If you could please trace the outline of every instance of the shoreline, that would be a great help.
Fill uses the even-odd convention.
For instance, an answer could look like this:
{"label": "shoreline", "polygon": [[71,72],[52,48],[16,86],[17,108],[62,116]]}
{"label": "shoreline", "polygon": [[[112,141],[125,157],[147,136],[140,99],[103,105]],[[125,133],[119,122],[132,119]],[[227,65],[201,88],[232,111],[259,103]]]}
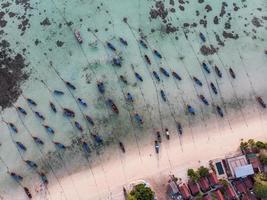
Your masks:
{"label": "shoreline", "polygon": [[[233,125],[233,132],[230,130],[224,130],[222,135],[218,130],[214,131],[210,130],[208,134],[213,134],[208,141],[205,137],[198,138],[197,146],[189,142],[183,142],[183,151],[175,144],[178,140],[178,137],[173,138],[169,141],[164,140],[161,146],[160,153],[156,155],[152,146],[146,146],[142,147],[142,155],[140,158],[137,151],[133,152],[127,152],[121,156],[121,154],[118,154],[113,158],[101,163],[100,165],[94,165],[90,170],[85,170],[60,179],[60,183],[64,186],[64,191],[67,193],[68,199],[77,198],[77,193],[85,195],[79,199],[108,199],[109,194],[112,193],[112,199],[122,199],[122,187],[136,180],[142,179],[149,180],[155,184],[157,181],[168,177],[168,175],[173,174],[177,177],[186,180],[186,170],[189,168],[195,168],[203,165],[207,165],[209,160],[217,158],[222,158],[229,154],[235,153],[239,148],[240,139],[247,139],[252,138],[256,140],[266,140],[266,136],[264,134],[262,121],[259,118],[249,119],[249,124],[247,128],[242,122]],[[47,186],[53,198],[51,199],[60,199],[61,194],[57,184]],[[102,162],[105,158],[105,154],[101,156]],[[91,172],[94,172],[95,180],[93,177]],[[101,189],[101,194],[96,193]],[[230,138],[229,134],[233,135]]]}

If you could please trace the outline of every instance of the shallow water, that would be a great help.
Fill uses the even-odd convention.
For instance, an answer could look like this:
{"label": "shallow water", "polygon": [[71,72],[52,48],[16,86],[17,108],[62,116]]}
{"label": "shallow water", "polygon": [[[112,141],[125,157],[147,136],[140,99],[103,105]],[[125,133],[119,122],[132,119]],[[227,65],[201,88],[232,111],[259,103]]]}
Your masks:
{"label": "shallow water", "polygon": [[[13,73],[7,81],[11,86],[0,90],[8,101],[1,101],[3,109],[2,116],[5,121],[14,123],[18,129],[19,134],[14,134],[3,121],[0,125],[0,143],[1,169],[0,178],[1,186],[0,193],[3,198],[10,199],[10,194],[17,189],[20,195],[20,199],[25,198],[20,186],[27,186],[35,196],[34,187],[41,183],[36,170],[29,169],[21,159],[37,161],[39,167],[37,171],[44,171],[51,182],[56,182],[59,177],[87,168],[91,164],[100,165],[102,161],[118,154],[118,141],[122,141],[129,151],[149,144],[153,149],[154,133],[157,129],[161,131],[167,127],[176,132],[176,122],[181,122],[185,133],[180,138],[180,149],[183,143],[197,142],[197,138],[212,137],[212,135],[200,135],[204,130],[221,129],[231,129],[235,122],[241,120],[247,125],[250,115],[261,112],[261,108],[255,100],[256,95],[267,101],[265,81],[267,55],[265,54],[267,34],[267,4],[264,0],[248,1],[227,1],[227,6],[221,1],[162,1],[102,1],[36,1],[32,0],[10,1],[6,0],[1,3],[0,26],[1,45],[6,40],[10,47],[1,46],[1,52],[7,51],[8,58],[20,53],[25,60],[22,70],[12,67],[10,62],[1,62],[2,74]],[[89,158],[85,159],[80,143],[74,142],[83,137],[94,149],[92,133],[100,135],[104,139],[105,147],[97,147],[97,155],[94,150]],[[62,116],[61,108],[71,108],[76,113],[75,120],[80,123],[84,130],[81,134],[74,126],[74,120]],[[6,172],[6,166],[24,177],[21,185],[14,182]],[[174,70],[182,77],[182,81],[175,80],[172,76],[166,77],[159,71],[160,66],[170,73]],[[117,117],[105,103],[108,98],[113,99],[120,112]],[[19,153],[13,141],[21,141],[27,148],[27,152]],[[69,147],[66,151],[58,151],[51,141],[57,141]],[[105,86],[105,96],[98,93],[96,81],[103,81]],[[122,67],[112,66],[111,59],[118,56],[122,56]],[[38,136],[46,144],[41,148],[32,141],[31,135]],[[21,106],[28,112],[27,116],[18,115],[13,106]],[[55,135],[50,137],[41,124],[50,125],[55,131]],[[141,127],[133,117],[136,111],[143,117],[144,123]],[[186,104],[190,104],[196,111],[196,116],[191,116],[186,110]],[[85,114],[90,115],[95,123],[94,128],[83,119]],[[79,30],[84,43],[79,44],[74,35],[74,30]],[[204,95],[211,105],[205,106],[198,98],[199,93]],[[200,49],[213,45],[215,51],[207,55]],[[44,123],[35,117],[33,111],[38,111],[46,117]],[[63,80],[73,83],[77,87],[75,91],[68,89]],[[207,74],[201,66],[202,61],[207,63],[212,73]],[[214,94],[208,84],[212,81],[218,89],[218,95]],[[77,103],[78,96],[88,103],[86,109]],[[134,103],[126,103],[127,91],[133,95]],[[192,79],[193,75],[203,82],[202,88],[195,84]],[[53,113],[49,107],[49,100],[56,105],[58,113]],[[217,114],[216,105],[220,106],[225,114],[223,119]],[[30,98],[37,102],[37,107],[28,105],[25,98]],[[64,92],[64,96],[55,96],[52,92],[55,88]],[[213,69],[216,64],[222,73],[222,78],[218,77]],[[117,48],[116,52],[111,51],[106,44],[107,40]],[[235,72],[237,79],[232,79],[228,71],[230,66]],[[121,74],[128,79],[128,86],[118,79]],[[157,82],[152,74],[153,70],[159,74],[161,81]],[[138,43],[141,37],[148,46],[147,50]],[[162,101],[160,90],[165,91],[167,102]],[[162,56],[161,60],[152,53],[155,48]],[[148,65],[144,58],[145,53],[150,59],[153,65]],[[119,41],[119,37],[124,38],[129,45],[125,46]],[[134,71],[142,76],[143,82],[136,79]],[[206,42],[200,41],[199,32],[204,34]],[[110,152],[110,156],[101,158],[102,152]],[[10,79],[17,79],[17,86],[13,83]],[[218,16],[218,25],[215,17]]]}

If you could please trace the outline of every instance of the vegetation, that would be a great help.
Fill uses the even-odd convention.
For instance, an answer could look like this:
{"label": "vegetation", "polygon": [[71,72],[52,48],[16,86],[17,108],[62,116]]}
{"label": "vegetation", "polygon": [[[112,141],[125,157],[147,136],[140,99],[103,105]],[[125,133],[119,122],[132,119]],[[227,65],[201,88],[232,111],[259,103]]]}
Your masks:
{"label": "vegetation", "polygon": [[267,176],[264,174],[260,173],[256,175],[255,174],[254,180],[255,178],[255,182],[253,190],[255,194],[258,198],[263,199],[267,198]]}
{"label": "vegetation", "polygon": [[196,182],[198,181],[200,177],[198,173],[199,172],[197,172],[192,169],[188,169],[187,174],[187,175],[190,179],[191,181]]}
{"label": "vegetation", "polygon": [[128,195],[127,200],[153,200],[154,198],[154,193],[151,189],[151,188],[145,186],[145,184],[140,184],[136,185],[133,189]]}
{"label": "vegetation", "polygon": [[205,166],[201,166],[198,170],[198,173],[200,177],[207,177],[209,174],[209,169],[204,167]]}
{"label": "vegetation", "polygon": [[241,151],[246,151],[250,150],[253,151],[257,151],[257,152],[264,149],[267,149],[267,143],[265,143],[261,141],[256,141],[256,142],[252,139],[247,140],[249,141],[245,141],[241,140],[240,147]]}
{"label": "vegetation", "polygon": [[228,184],[229,184],[227,180],[223,179],[220,179],[219,182],[224,188],[228,186]]}
{"label": "vegetation", "polygon": [[261,152],[259,158],[261,162],[263,165],[267,165],[267,153],[265,152]]}

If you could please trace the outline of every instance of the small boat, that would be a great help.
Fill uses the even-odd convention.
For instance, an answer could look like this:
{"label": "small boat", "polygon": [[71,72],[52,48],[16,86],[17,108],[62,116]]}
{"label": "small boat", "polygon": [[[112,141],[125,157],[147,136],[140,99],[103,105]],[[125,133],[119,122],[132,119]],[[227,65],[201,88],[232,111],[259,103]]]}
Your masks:
{"label": "small boat", "polygon": [[124,39],[121,37],[119,39],[122,44],[126,46],[128,46],[128,42]]}
{"label": "small boat", "polygon": [[74,85],[67,81],[65,81],[65,83],[67,86],[69,88],[73,90],[76,90],[76,87]]}
{"label": "small boat", "polygon": [[75,120],[74,124],[77,129],[81,132],[83,132],[83,128],[82,128],[81,124],[76,121]]}
{"label": "small boat", "polygon": [[162,57],[162,56],[157,50],[153,50],[153,52],[157,57],[161,59]]}
{"label": "small boat", "polygon": [[170,136],[168,128],[165,128],[165,133],[167,141],[168,140],[170,139]]}
{"label": "small boat", "polygon": [[94,126],[94,122],[92,118],[90,116],[86,115],[85,115],[87,122],[93,126]]}
{"label": "small boat", "polygon": [[141,45],[142,46],[147,49],[148,49],[147,44],[142,40],[139,41]]}
{"label": "small boat", "polygon": [[108,98],[107,103],[111,108],[114,113],[119,114],[119,111],[117,107],[113,101],[114,100],[109,99]]}
{"label": "small boat", "polygon": [[30,160],[27,160],[25,161],[27,165],[31,168],[36,169],[38,166],[36,163]]}
{"label": "small boat", "polygon": [[181,123],[177,122],[176,125],[177,125],[177,129],[180,135],[184,134],[183,133],[183,131]]}
{"label": "small boat", "polygon": [[92,134],[92,136],[94,139],[96,143],[100,144],[104,143],[103,142],[102,138],[98,135]]}
{"label": "small boat", "polygon": [[23,177],[19,175],[14,172],[11,172],[9,173],[12,178],[16,181],[19,182],[23,180]]}
{"label": "small boat", "polygon": [[40,172],[39,175],[44,185],[48,185],[48,179],[46,175],[42,172]]}
{"label": "small boat", "polygon": [[131,102],[135,101],[133,99],[133,96],[129,93],[127,93],[127,98],[126,96],[127,100],[127,101]]}
{"label": "small boat", "polygon": [[29,199],[32,199],[32,195],[30,191],[27,187],[23,187],[25,193]]}
{"label": "small boat", "polygon": [[35,143],[40,145],[44,145],[44,143],[40,138],[36,137],[33,136],[33,138]]}
{"label": "small boat", "polygon": [[43,126],[48,133],[53,134],[55,133],[53,129],[47,125],[43,125]]}
{"label": "small boat", "polygon": [[166,96],[163,90],[161,90],[160,93],[163,100],[165,103],[167,101]]}
{"label": "small boat", "polygon": [[224,114],[221,108],[217,105],[216,108],[218,114],[222,117],[224,117]]}
{"label": "small boat", "polygon": [[66,149],[66,146],[61,143],[57,142],[53,142],[57,148],[62,149]]}
{"label": "small boat", "polygon": [[235,73],[232,68],[229,68],[229,72],[232,78],[235,79],[236,77]]}
{"label": "small boat", "polygon": [[158,141],[156,139],[154,143],[156,153],[157,153],[158,155],[159,151],[160,146]]}
{"label": "small boat", "polygon": [[112,62],[113,65],[121,67],[121,58],[114,58],[113,57]]}
{"label": "small boat", "polygon": [[222,78],[222,74],[219,68],[215,65],[215,67],[214,65],[215,71],[216,73],[219,78]]}
{"label": "small boat", "polygon": [[210,70],[207,64],[203,62],[202,65],[203,69],[209,74],[210,74]]}
{"label": "small boat", "polygon": [[200,86],[202,86],[203,85],[201,81],[197,78],[194,76],[193,75],[193,79],[196,84]]}
{"label": "small boat", "polygon": [[136,112],[134,116],[136,120],[139,124],[143,124],[143,120],[141,116],[137,113]]}
{"label": "small boat", "polygon": [[17,141],[16,144],[18,148],[24,151],[27,151],[27,149],[22,143]]}
{"label": "small boat", "polygon": [[159,131],[156,132],[157,141],[160,143],[162,142],[161,136]]}
{"label": "small boat", "polygon": [[263,107],[261,108],[266,108],[266,104],[260,96],[257,96],[256,99],[258,103]]}
{"label": "small boat", "polygon": [[42,120],[45,120],[45,117],[39,112],[36,111],[34,112],[37,117]]}
{"label": "small boat", "polygon": [[13,123],[9,122],[8,124],[12,131],[16,133],[18,133],[18,129],[17,128]]}
{"label": "small boat", "polygon": [[135,73],[136,78],[142,82],[143,82],[143,77],[142,79],[141,75],[136,72]]}
{"label": "small boat", "polygon": [[63,108],[63,115],[69,117],[74,118],[75,116],[74,110],[73,112],[72,110],[65,108]]}
{"label": "small boat", "polygon": [[212,89],[212,91],[215,92],[213,93],[217,95],[218,93],[216,87],[215,86],[211,81],[210,85]]}
{"label": "small boat", "polygon": [[97,83],[98,91],[102,94],[106,93],[105,92],[105,90],[104,83],[102,81],[98,81]]}
{"label": "small boat", "polygon": [[120,75],[120,77],[121,81],[123,81],[127,86],[128,82],[124,76],[122,75]]}
{"label": "small boat", "polygon": [[206,39],[203,33],[202,34],[200,31],[199,36],[202,41],[202,42],[206,42]]}
{"label": "small boat", "polygon": [[52,111],[55,113],[57,112],[55,105],[51,102],[49,104]]}
{"label": "small boat", "polygon": [[27,114],[26,110],[21,107],[18,106],[17,109],[19,112],[25,115],[27,115]]}
{"label": "small boat", "polygon": [[83,40],[81,36],[79,31],[75,30],[77,31],[74,31],[74,34],[77,40],[80,44],[84,41]]}
{"label": "small boat", "polygon": [[29,98],[26,99],[29,104],[33,106],[37,106],[37,103],[31,99]]}
{"label": "small boat", "polygon": [[144,57],[147,63],[147,64],[151,65],[151,62],[149,57],[145,54]]}
{"label": "small boat", "polygon": [[125,153],[125,148],[123,143],[119,141],[119,146],[123,153]]}
{"label": "small boat", "polygon": [[167,77],[171,76],[169,74],[164,68],[160,67],[160,72],[166,76]]}
{"label": "small boat", "polygon": [[187,110],[190,114],[195,115],[195,110],[194,109],[191,105],[187,105]]}
{"label": "small boat", "polygon": [[207,99],[202,95],[200,93],[199,97],[202,102],[206,105],[209,105],[209,103]]}
{"label": "small boat", "polygon": [[127,200],[128,198],[127,197],[128,195],[125,187],[123,187],[123,191],[124,199]]}
{"label": "small boat", "polygon": [[82,147],[84,151],[86,154],[90,154],[91,152],[91,150],[88,144],[84,141],[82,143]]}
{"label": "small boat", "polygon": [[181,81],[182,79],[176,72],[172,71],[172,76],[178,80]]}
{"label": "small boat", "polygon": [[156,71],[154,71],[152,72],[154,77],[155,77],[158,82],[160,82],[160,80],[159,76]]}
{"label": "small boat", "polygon": [[55,90],[52,92],[56,95],[64,95],[64,92],[63,92],[59,90]]}
{"label": "small boat", "polygon": [[79,98],[77,99],[80,104],[85,107],[87,107],[87,104],[83,99]]}
{"label": "small boat", "polygon": [[107,47],[113,51],[116,51],[116,49],[113,44],[112,44],[109,42],[105,43],[107,44]]}

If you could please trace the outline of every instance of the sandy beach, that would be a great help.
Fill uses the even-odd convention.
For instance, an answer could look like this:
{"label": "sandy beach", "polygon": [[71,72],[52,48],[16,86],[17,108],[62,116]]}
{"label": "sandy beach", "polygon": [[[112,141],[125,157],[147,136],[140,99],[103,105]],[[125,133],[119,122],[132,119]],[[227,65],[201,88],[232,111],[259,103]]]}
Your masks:
{"label": "sandy beach", "polygon": [[[243,122],[232,124],[232,129],[224,130],[210,130],[207,132],[197,134],[211,134],[209,139],[203,136],[196,139],[197,143],[190,141],[183,142],[182,149],[176,144],[180,142],[177,135],[172,135],[170,141],[163,140],[159,155],[155,154],[154,149],[152,144],[141,148],[141,157],[136,149],[124,154],[120,153],[110,159],[106,163],[104,158],[101,166],[97,165],[87,170],[74,174],[70,177],[63,177],[60,181],[64,189],[64,192],[68,199],[111,199],[118,200],[123,199],[122,187],[140,179],[148,180],[158,191],[165,191],[166,181],[171,173],[183,180],[187,181],[186,173],[188,168],[196,168],[202,165],[208,166],[208,161],[217,158],[223,158],[237,153],[239,149],[240,139],[244,140],[252,138],[256,140],[266,140],[266,121],[262,121],[257,117],[249,119],[247,127]],[[50,185],[49,190],[51,199],[65,199],[58,185]],[[163,197],[158,198],[163,200]]]}

